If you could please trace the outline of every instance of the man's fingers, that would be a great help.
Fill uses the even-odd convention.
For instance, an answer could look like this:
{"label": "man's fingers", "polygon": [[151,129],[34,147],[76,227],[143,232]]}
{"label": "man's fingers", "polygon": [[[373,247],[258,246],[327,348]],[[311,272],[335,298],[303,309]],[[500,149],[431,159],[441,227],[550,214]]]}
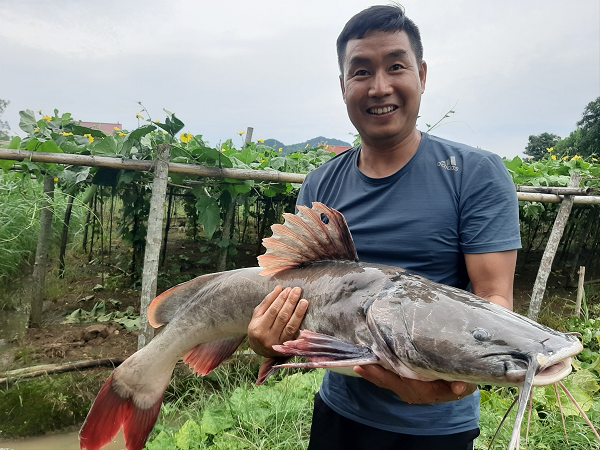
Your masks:
{"label": "man's fingers", "polygon": [[253,318],[261,317],[269,308],[283,290],[283,289],[279,284],[272,292],[268,294],[262,302],[254,309]]}
{"label": "man's fingers", "polygon": [[[302,294],[302,289],[297,287],[292,289],[286,288],[287,294],[285,297],[283,304],[279,310],[275,319],[272,325],[272,330],[275,336],[281,336],[285,327],[287,326],[293,314],[297,304]],[[283,293],[278,297],[283,298]],[[279,302],[279,298],[274,304],[274,305]],[[270,308],[269,313],[270,314],[272,308]]]}
{"label": "man's fingers", "polygon": [[474,393],[477,388],[477,385],[464,382],[452,382],[450,385],[452,392],[461,398],[463,398]]}
{"label": "man's fingers", "polygon": [[301,299],[298,303],[291,317],[286,326],[285,326],[281,335],[281,340],[286,341],[294,339],[298,333],[301,324],[303,320],[307,310],[308,306],[308,301],[305,299]]}

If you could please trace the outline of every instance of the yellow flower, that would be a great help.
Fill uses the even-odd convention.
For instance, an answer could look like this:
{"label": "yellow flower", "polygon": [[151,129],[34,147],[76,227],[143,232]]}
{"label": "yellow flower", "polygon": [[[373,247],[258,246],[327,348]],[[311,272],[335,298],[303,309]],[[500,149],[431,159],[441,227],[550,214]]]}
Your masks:
{"label": "yellow flower", "polygon": [[557,159],[556,155],[552,155],[551,158],[551,159],[556,160]]}
{"label": "yellow flower", "polygon": [[120,131],[122,130],[118,127],[114,127],[114,130],[116,131]]}
{"label": "yellow flower", "polygon": [[39,114],[41,115],[42,114],[42,110],[39,110],[38,113]]}
{"label": "yellow flower", "polygon": [[222,152],[225,152],[226,150],[226,149],[224,146],[222,149]]}
{"label": "yellow flower", "polygon": [[550,148],[548,148],[547,151],[550,152],[554,151],[554,147]]}
{"label": "yellow flower", "polygon": [[329,149],[329,145],[325,145],[324,149],[325,147],[325,149]]}
{"label": "yellow flower", "polygon": [[267,160],[264,159],[263,158],[261,162],[263,163]]}
{"label": "yellow flower", "polygon": [[193,135],[192,135],[189,133],[183,133],[180,138],[182,142],[187,143],[188,143],[193,139]]}
{"label": "yellow flower", "polygon": [[127,133],[119,132],[119,136],[122,136],[120,137],[125,136],[127,135]]}
{"label": "yellow flower", "polygon": [[39,132],[40,130],[41,129],[37,128],[33,131],[35,132]]}
{"label": "yellow flower", "polygon": [[136,113],[136,117],[140,119],[145,120],[145,119],[142,115],[138,113],[137,115]]}
{"label": "yellow flower", "polygon": [[60,180],[56,177],[55,176],[54,181],[55,183],[59,181]]}
{"label": "yellow flower", "polygon": [[306,149],[310,148],[310,144],[308,144],[305,146],[305,150]]}
{"label": "yellow flower", "polygon": [[592,158],[592,162],[593,161],[595,162],[599,160],[595,158]]}
{"label": "yellow flower", "polygon": [[563,161],[564,159],[565,161],[569,159],[569,158],[570,157],[567,156],[563,157]]}
{"label": "yellow flower", "polygon": [[262,143],[266,142],[265,141],[264,139],[257,139],[257,142]]}
{"label": "yellow flower", "polygon": [[241,135],[245,134],[245,131],[240,132],[236,133],[241,136]]}
{"label": "yellow flower", "polygon": [[90,143],[93,143],[94,142],[94,138],[90,135],[92,134],[83,134],[85,135],[83,136],[88,138]]}
{"label": "yellow flower", "polygon": [[51,121],[53,119],[49,116],[45,116],[44,115],[43,120],[47,121]]}
{"label": "yellow flower", "polygon": [[160,121],[159,120],[155,120],[154,123],[160,123]]}
{"label": "yellow flower", "polygon": [[280,147],[278,151],[281,152],[282,152],[283,149],[281,148]]}
{"label": "yellow flower", "polygon": [[574,161],[573,160],[577,161],[578,160],[582,160],[582,157],[578,155],[576,155],[570,160]]}
{"label": "yellow flower", "polygon": [[74,133],[60,132],[62,133],[58,133],[64,136],[72,136],[73,134]]}

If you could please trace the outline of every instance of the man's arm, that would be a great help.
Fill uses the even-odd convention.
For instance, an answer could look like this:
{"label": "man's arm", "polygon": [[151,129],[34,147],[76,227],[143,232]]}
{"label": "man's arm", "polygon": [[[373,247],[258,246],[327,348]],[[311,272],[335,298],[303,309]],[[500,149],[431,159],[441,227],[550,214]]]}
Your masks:
{"label": "man's arm", "polygon": [[508,251],[482,254],[465,254],[465,260],[469,277],[471,281],[473,293],[478,296],[492,302],[511,310],[513,309],[513,286],[515,269],[517,257],[517,249]]}
{"label": "man's arm", "polygon": [[[512,310],[513,304],[513,284],[517,253],[516,249],[510,251],[481,254],[466,254],[465,259],[474,294],[487,300]],[[354,371],[366,379],[381,387],[391,390],[401,397],[405,402],[421,404],[454,401],[471,394],[476,390],[476,385],[459,382],[450,383],[440,380],[432,382],[425,382],[403,378],[377,365],[356,366]]]}

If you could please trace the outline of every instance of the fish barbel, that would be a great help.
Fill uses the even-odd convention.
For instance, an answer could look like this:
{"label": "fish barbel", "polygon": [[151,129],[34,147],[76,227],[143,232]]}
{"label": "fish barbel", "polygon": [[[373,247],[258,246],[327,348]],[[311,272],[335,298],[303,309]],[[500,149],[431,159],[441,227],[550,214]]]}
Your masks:
{"label": "fish barbel", "polygon": [[[315,202],[312,209],[300,206],[298,215],[285,214],[286,223],[272,226],[274,236],[263,241],[268,253],[259,257],[260,266],[205,275],[170,289],[155,299],[150,306],[148,316],[151,326],[164,328],[149,344],[131,356],[112,373],[100,392],[80,432],[80,446],[89,450],[101,450],[123,427],[127,450],[141,450],[154,426],[175,365],[182,358],[199,376],[208,374],[233,354],[245,339],[254,308],[277,286],[300,287],[310,303],[299,339],[275,347],[285,357],[266,360],[259,374],[259,384],[279,367],[321,367],[357,376],[352,370],[354,365],[378,364],[404,377],[421,380],[467,381],[472,383],[524,387],[527,392],[534,385],[553,384],[570,374],[572,357],[584,349],[575,336],[558,332],[463,290],[443,285],[397,267],[359,262],[349,230],[342,213]],[[281,364],[282,360],[301,355],[309,359],[309,363]],[[522,413],[520,404],[518,425],[520,431]]]}

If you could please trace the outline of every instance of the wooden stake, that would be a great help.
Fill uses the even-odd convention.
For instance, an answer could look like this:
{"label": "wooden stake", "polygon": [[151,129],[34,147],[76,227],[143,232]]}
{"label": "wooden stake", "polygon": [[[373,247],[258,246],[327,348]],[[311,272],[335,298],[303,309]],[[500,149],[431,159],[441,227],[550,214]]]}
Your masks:
{"label": "wooden stake", "polygon": [[[548,278],[556,252],[562,236],[571,211],[573,203],[573,196],[565,196],[556,218],[544,252],[533,289],[528,315],[530,319],[537,321],[544,295]],[[581,182],[581,175],[577,173],[573,173],[568,187],[578,187]]]}
{"label": "wooden stake", "polygon": [[247,127],[247,130],[245,139],[244,148],[251,142],[252,138],[253,131],[253,127]]}
{"label": "wooden stake", "polygon": [[164,215],[164,208],[166,197],[166,191],[168,178],[169,162],[171,154],[171,146],[167,144],[157,146],[157,154],[149,216],[142,278],[142,289],[140,311],[140,328],[138,338],[138,351],[150,342],[154,335],[154,330],[148,322],[147,310],[151,302],[156,297],[156,292],[159,258],[162,239],[162,230]]}
{"label": "wooden stake", "polygon": [[582,302],[584,291],[585,266],[580,266],[579,271],[579,276],[577,296],[576,305],[574,315],[579,318],[580,317]]}
{"label": "wooden stake", "polygon": [[51,230],[53,214],[54,213],[52,204],[54,197],[54,177],[50,175],[46,175],[44,179],[43,199],[37,247],[33,272],[31,306],[29,321],[29,328],[40,328],[42,320],[42,314],[43,300],[45,292],[45,280],[47,268],[49,247],[51,239]]}

